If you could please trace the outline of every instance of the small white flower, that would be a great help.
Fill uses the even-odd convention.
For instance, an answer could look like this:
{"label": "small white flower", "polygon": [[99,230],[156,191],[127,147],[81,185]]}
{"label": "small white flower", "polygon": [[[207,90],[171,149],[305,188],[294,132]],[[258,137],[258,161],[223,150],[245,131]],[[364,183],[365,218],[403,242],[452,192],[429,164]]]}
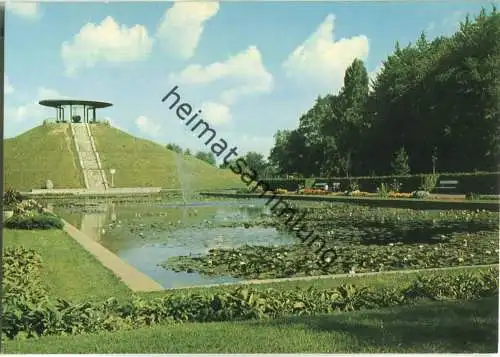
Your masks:
{"label": "small white flower", "polygon": [[463,262],[465,260],[461,257],[459,257],[458,260],[459,262]]}
{"label": "small white flower", "polygon": [[242,262],[241,260],[240,265],[245,265],[246,264],[243,260]]}
{"label": "small white flower", "polygon": [[438,247],[434,247],[434,250],[438,251],[436,250],[440,249]]}
{"label": "small white flower", "polygon": [[394,243],[389,243],[389,246],[392,246],[390,247],[394,246]]}
{"label": "small white flower", "polygon": [[332,259],[330,258],[332,257],[328,257],[324,260],[328,263],[330,263]]}
{"label": "small white flower", "polygon": [[425,247],[423,245],[419,245],[419,248],[422,249]]}
{"label": "small white flower", "polygon": [[491,251],[487,250],[484,252],[487,254],[491,254]]}

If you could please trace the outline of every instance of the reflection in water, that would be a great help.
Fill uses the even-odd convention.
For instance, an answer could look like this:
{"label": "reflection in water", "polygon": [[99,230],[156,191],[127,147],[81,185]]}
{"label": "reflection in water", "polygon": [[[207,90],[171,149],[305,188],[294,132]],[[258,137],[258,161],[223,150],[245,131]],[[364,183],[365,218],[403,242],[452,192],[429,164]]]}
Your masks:
{"label": "reflection in water", "polygon": [[97,241],[101,241],[102,236],[105,232],[105,227],[106,218],[109,208],[108,204],[104,203],[98,207],[97,212],[85,213],[82,216],[80,225],[80,229],[83,233]]}
{"label": "reflection in water", "polygon": [[291,243],[293,238],[272,228],[256,227],[245,228],[243,222],[251,221],[263,213],[269,214],[269,210],[262,204],[251,204],[247,201],[221,204],[214,202],[210,206],[205,203],[201,205],[192,204],[188,206],[174,206],[159,202],[142,203],[116,203],[110,202],[92,205],[88,207],[56,208],[57,213],[69,221],[79,222],[81,231],[115,253],[122,259],[167,288],[239,281],[230,277],[208,277],[193,273],[177,273],[157,266],[171,257],[206,254],[210,248],[235,248],[246,244],[253,245],[278,245]]}

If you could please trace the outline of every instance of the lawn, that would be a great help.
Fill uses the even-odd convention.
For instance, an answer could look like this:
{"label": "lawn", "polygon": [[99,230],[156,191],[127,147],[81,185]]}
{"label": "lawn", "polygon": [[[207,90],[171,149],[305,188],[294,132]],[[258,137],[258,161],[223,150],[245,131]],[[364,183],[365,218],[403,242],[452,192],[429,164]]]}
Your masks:
{"label": "lawn", "polygon": [[48,124],[36,127],[16,137],[3,140],[5,149],[4,174],[5,186],[14,188],[18,190],[28,190],[39,188],[49,179],[53,182],[55,188],[79,188],[84,187],[83,177],[78,163],[69,125],[57,124]]}
{"label": "lawn", "polygon": [[191,323],[175,325],[166,325],[112,333],[59,337],[44,337],[37,340],[7,341],[4,346],[4,353],[313,353],[417,353],[432,352],[497,353],[498,329],[498,296],[474,301],[427,302],[417,305],[376,310],[305,317],[294,317],[265,321],[251,321],[227,323]]}
{"label": "lawn", "polygon": [[133,293],[113,273],[106,268],[89,253],[63,231],[59,230],[28,231],[3,229],[3,242],[4,248],[23,246],[26,248],[35,250],[42,257],[42,278],[50,295],[77,302],[93,300],[102,300],[113,295],[120,299],[128,298]]}

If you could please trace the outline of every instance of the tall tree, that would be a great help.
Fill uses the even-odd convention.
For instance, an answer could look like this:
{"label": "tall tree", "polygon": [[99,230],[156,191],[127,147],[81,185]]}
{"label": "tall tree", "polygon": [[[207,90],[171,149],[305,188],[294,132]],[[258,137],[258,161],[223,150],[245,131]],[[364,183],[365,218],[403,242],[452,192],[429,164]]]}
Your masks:
{"label": "tall tree", "polygon": [[215,165],[216,163],[216,159],[213,153],[212,152],[208,152],[198,151],[195,156],[197,158],[210,164],[211,165]]}

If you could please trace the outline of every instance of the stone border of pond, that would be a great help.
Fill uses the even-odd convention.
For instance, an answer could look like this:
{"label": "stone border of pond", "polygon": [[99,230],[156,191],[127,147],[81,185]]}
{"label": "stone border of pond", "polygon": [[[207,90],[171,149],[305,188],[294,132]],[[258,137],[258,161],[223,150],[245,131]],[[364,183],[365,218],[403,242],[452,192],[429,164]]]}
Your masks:
{"label": "stone border of pond", "polygon": [[434,209],[439,210],[450,210],[454,209],[471,210],[484,210],[496,212],[500,212],[500,202],[457,201],[433,199],[431,200],[409,199],[390,199],[366,197],[354,197],[306,195],[267,194],[249,193],[233,193],[211,192],[200,192],[200,196],[214,197],[237,198],[257,198],[269,200],[272,197],[280,197],[281,199],[293,201],[306,201],[348,203],[372,206],[394,208],[404,208],[426,210]]}

